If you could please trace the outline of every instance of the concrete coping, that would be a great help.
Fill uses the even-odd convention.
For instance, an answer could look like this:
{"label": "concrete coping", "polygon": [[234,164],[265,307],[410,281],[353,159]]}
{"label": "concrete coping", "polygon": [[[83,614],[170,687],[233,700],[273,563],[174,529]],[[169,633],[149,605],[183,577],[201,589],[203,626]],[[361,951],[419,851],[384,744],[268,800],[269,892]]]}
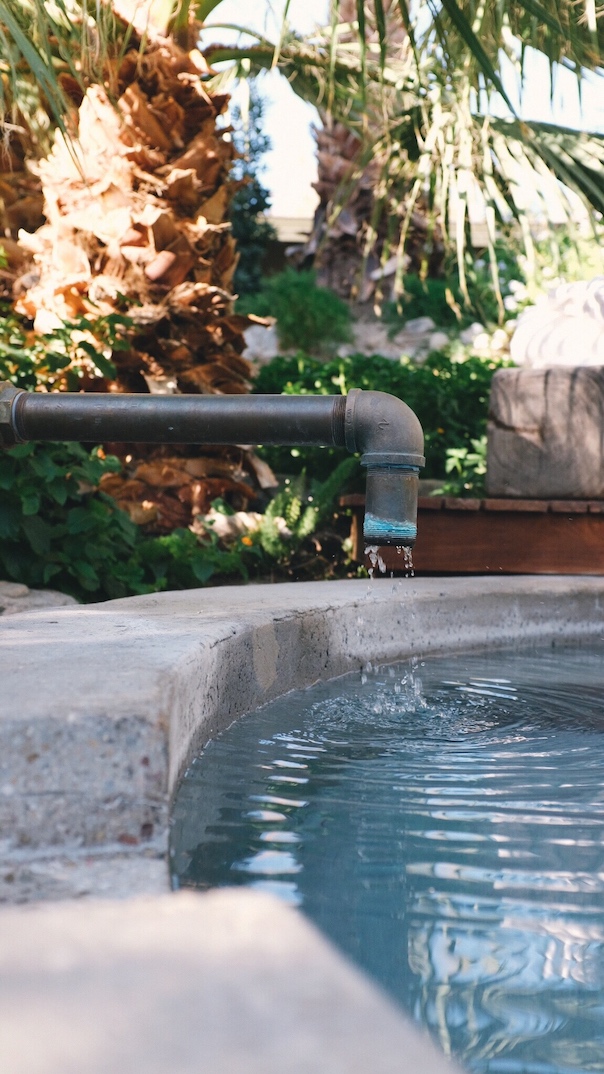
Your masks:
{"label": "concrete coping", "polygon": [[251,1074],[453,1074],[456,1069],[425,1036],[411,1029],[394,1004],[346,961],[300,914],[267,896],[235,890],[205,894],[182,893],[117,902],[38,904],[38,908],[11,908],[0,913],[0,1051],[3,1074]]}
{"label": "concrete coping", "polygon": [[[222,588],[135,598],[95,606],[58,608],[12,616],[0,624],[0,900],[17,902],[100,895],[126,898],[124,903],[73,902],[65,906],[10,908],[0,912],[0,933],[9,943],[0,970],[9,975],[6,1040],[16,1056],[10,1028],[18,998],[32,1017],[19,1016],[24,1038],[38,1026],[39,1050],[25,1049],[6,1074],[145,1073],[167,1069],[141,1048],[111,1053],[103,1034],[110,1036],[116,1003],[109,999],[119,965],[133,987],[114,994],[128,1004],[135,1039],[150,1023],[146,1015],[162,1004],[182,1029],[172,1033],[175,1073],[198,1070],[183,1041],[196,1040],[191,1004],[206,1003],[187,984],[204,964],[216,987],[207,1018],[216,1025],[216,1038],[202,1034],[208,1054],[219,1056],[224,1042],[224,1062],[213,1058],[207,1069],[230,1074],[275,1071],[270,1041],[283,1041],[280,1071],[355,1071],[351,1052],[363,1057],[364,1068],[386,1073],[396,1068],[376,1059],[377,1040],[361,1013],[347,1051],[342,1026],[329,1038],[321,1005],[311,1002],[317,973],[304,970],[294,1005],[296,1033],[288,1054],[275,1001],[290,976],[288,944],[297,952],[305,945],[333,983],[333,996],[354,1015],[359,976],[290,909],[269,904],[248,892],[222,892],[213,897],[168,895],[167,847],[170,803],[182,772],[203,743],[238,717],[291,690],[305,688],[320,679],[409,656],[507,645],[518,641],[586,639],[602,631],[604,579],[549,577],[361,581]],[[397,1069],[440,1074],[444,1063],[432,1050],[420,1065],[421,1039],[378,993],[373,999],[401,1029],[393,1047]],[[239,913],[242,921],[256,921],[257,947],[228,945]],[[334,1044],[325,1060],[311,1060],[302,1024],[306,1019],[314,1035]],[[280,938],[279,973],[264,964],[263,942],[273,933]],[[65,1029],[67,1043],[46,1048],[46,1029],[53,1019]],[[255,1032],[265,1041],[258,1063],[242,1058]],[[183,908],[178,957],[170,958],[178,906]],[[56,967],[81,965],[79,970],[55,990]],[[140,918],[142,943],[135,952],[126,937]],[[273,980],[274,992],[259,990],[255,1013],[253,998],[262,975]],[[147,905],[131,899],[141,894],[154,896]],[[150,942],[156,927],[166,944]],[[177,1019],[181,996],[184,1021]],[[141,987],[147,966],[149,987]]]}
{"label": "concrete coping", "polygon": [[117,895],[169,890],[167,855],[170,804],[179,779],[190,760],[211,737],[235,719],[282,694],[372,664],[447,650],[504,645],[520,640],[587,636],[601,630],[604,578],[545,577],[414,579],[247,586],[179,592],[24,613],[0,621],[0,899],[57,898],[88,894]]}

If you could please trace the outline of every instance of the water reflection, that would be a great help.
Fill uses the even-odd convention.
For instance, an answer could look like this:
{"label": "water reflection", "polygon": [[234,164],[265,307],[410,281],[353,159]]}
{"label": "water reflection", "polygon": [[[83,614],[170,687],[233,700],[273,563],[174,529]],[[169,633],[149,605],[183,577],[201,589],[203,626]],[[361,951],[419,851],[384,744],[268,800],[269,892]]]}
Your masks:
{"label": "water reflection", "polygon": [[604,831],[603,649],[435,660],[420,668],[402,667],[365,675],[365,682],[337,682],[338,697],[325,688],[291,697],[230,729],[191,769],[176,806],[173,848],[177,882],[197,887],[246,883],[303,906],[305,912],[368,971],[378,978],[437,1039],[444,1051],[460,1057],[470,1070],[492,1074],[579,1074],[604,1068]]}

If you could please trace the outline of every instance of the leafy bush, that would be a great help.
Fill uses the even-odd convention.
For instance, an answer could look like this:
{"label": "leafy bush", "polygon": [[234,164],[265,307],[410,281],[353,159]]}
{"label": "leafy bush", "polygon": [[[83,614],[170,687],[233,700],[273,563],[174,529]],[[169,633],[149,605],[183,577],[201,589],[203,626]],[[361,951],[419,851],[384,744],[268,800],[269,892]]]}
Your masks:
{"label": "leafy bush", "polygon": [[308,351],[323,351],[331,345],[348,341],[351,335],[351,316],[347,305],[331,291],[316,285],[314,272],[287,270],[266,279],[260,292],[255,295],[246,296],[237,303],[237,310],[244,313],[276,317],[280,344],[285,348],[297,348]]}
{"label": "leafy bush", "polygon": [[27,444],[16,446],[0,454],[0,571],[2,575],[34,587],[50,585],[85,600],[145,592],[144,573],[133,557],[138,535],[136,528],[111,499],[100,493],[90,494],[104,473],[121,468],[118,459],[101,457],[98,451],[89,454],[77,444]]}
{"label": "leafy bush", "polygon": [[110,497],[96,489],[103,474],[120,470],[120,462],[96,449],[90,453],[76,443],[24,444],[16,446],[0,453],[0,576],[35,587],[51,586],[84,601],[101,600],[168,589],[193,588],[205,584],[214,576],[248,578],[248,564],[257,561],[259,553],[241,542],[229,549],[222,549],[213,534],[201,539],[188,530],[178,530],[165,537],[146,537]]}
{"label": "leafy bush", "polygon": [[[433,278],[421,279],[416,273],[403,276],[403,293],[398,303],[390,302],[384,304],[383,314],[385,322],[392,326],[393,333],[403,328],[407,320],[430,316],[436,325],[444,327],[455,326],[464,320],[463,299],[456,278]],[[464,318],[468,319],[467,311]]]}
{"label": "leafy bush", "polygon": [[26,328],[26,321],[7,308],[0,307],[0,379],[9,380],[18,387],[31,390],[41,386],[51,389],[58,383],[69,390],[76,391],[80,389],[82,376],[86,374],[114,378],[116,370],[110,356],[113,352],[128,349],[127,333],[134,323],[131,318],[115,313],[92,319],[81,317],[63,324],[44,336],[37,336]]}
{"label": "leafy bush", "polygon": [[[306,355],[276,358],[261,369],[256,379],[254,390],[259,393],[280,394],[345,394],[353,387],[387,392],[404,400],[417,414],[424,428],[426,463],[422,476],[439,479],[445,475],[448,449],[470,448],[472,441],[485,434],[490,385],[494,370],[510,364],[506,359],[485,359],[470,355],[460,361],[434,351],[421,366],[406,358],[394,361],[378,356],[354,355],[324,363]],[[264,455],[276,471],[283,473],[297,473],[306,468],[318,477],[325,476],[346,453],[342,449],[300,448],[263,448]]]}
{"label": "leafy bush", "polygon": [[448,449],[445,468],[448,478],[435,493],[450,496],[482,498],[486,493],[485,480],[487,468],[487,439],[486,435],[476,439],[472,439],[469,447]]}
{"label": "leafy bush", "polygon": [[188,529],[178,529],[165,536],[141,539],[137,551],[137,563],[144,568],[151,591],[196,588],[206,585],[211,579],[214,584],[230,579],[247,581],[260,556],[257,549],[250,543],[238,539],[229,549],[222,547],[216,535],[210,533],[201,538]]}
{"label": "leafy bush", "polygon": [[[403,327],[408,320],[426,316],[431,317],[437,326],[445,328],[456,327],[461,329],[477,320],[486,325],[499,323],[501,312],[493,285],[492,269],[487,255],[475,258],[468,252],[466,256],[465,272],[470,304],[466,305],[460,285],[457,264],[449,264],[443,277],[423,278],[416,274],[408,274],[403,277],[403,292],[398,301],[385,303],[383,313],[385,321],[390,324],[393,335]],[[511,295],[510,284],[525,283],[525,276],[530,276],[522,251],[523,247],[513,236],[507,236],[495,244],[496,268],[501,295],[504,300]]]}

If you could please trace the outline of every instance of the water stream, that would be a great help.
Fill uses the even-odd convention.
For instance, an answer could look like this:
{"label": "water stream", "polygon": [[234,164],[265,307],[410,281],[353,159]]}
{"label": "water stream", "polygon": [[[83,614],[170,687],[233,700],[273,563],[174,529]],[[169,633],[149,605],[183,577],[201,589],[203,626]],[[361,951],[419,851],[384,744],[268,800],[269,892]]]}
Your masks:
{"label": "water stream", "polygon": [[[384,576],[387,572],[387,567],[381,551],[381,546],[375,545],[365,546],[365,557],[369,558],[370,564],[368,571],[369,577],[373,579],[376,569]],[[414,573],[412,547],[398,545],[396,548],[396,554],[402,557],[401,568],[405,571],[405,575],[413,577]]]}

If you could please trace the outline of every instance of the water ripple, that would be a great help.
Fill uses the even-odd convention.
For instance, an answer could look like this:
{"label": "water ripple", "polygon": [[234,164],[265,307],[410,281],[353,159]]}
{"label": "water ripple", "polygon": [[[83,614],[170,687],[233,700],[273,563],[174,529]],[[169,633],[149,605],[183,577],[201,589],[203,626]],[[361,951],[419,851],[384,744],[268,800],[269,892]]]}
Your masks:
{"label": "water ripple", "polygon": [[604,1068],[604,646],[458,657],[383,669],[292,696],[229,728],[189,770],[176,804],[172,853],[177,884],[199,887],[245,883],[300,905],[345,951],[382,982],[443,1047],[479,1074],[582,1074]]}

